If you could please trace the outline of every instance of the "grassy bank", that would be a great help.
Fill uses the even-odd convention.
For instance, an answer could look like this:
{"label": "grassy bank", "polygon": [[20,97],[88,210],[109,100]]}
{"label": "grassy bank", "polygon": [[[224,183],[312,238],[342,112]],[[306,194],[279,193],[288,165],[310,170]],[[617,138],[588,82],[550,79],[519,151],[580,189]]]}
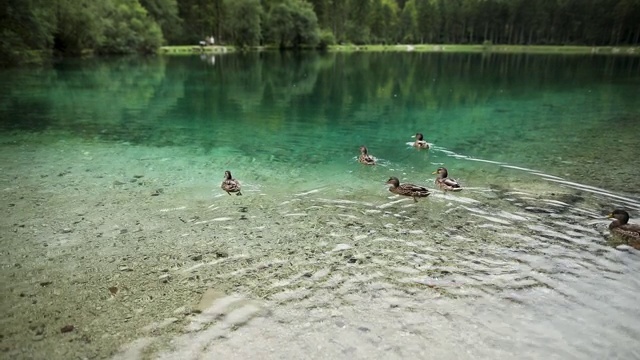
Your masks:
{"label": "grassy bank", "polygon": [[185,54],[202,53],[224,53],[232,51],[235,51],[235,47],[231,46],[206,46],[202,47],[198,45],[182,45],[178,46],[163,46],[159,49],[159,53],[162,54],[181,55]]}
{"label": "grassy bank", "polygon": [[420,44],[418,45],[364,45],[360,46],[352,45],[336,45],[329,48],[333,51],[406,51],[429,52],[484,52],[507,53],[542,53],[573,54],[640,54],[640,47],[614,47],[608,46],[604,47],[588,46],[548,46],[526,45],[464,45],[450,44],[446,45],[430,44]]}
{"label": "grassy bank", "polygon": [[[328,47],[328,51],[347,52],[365,51],[370,52],[399,51],[434,52],[473,52],[478,53],[482,52],[497,53],[523,53],[568,54],[615,54],[640,55],[640,47],[619,47],[605,46],[601,47],[593,46],[548,46],[506,45],[461,45],[451,44],[447,45],[429,44],[420,44],[416,45],[333,45]],[[159,52],[162,54],[190,54],[203,52],[208,53],[223,53],[237,50],[232,46],[209,46],[201,47],[196,45],[188,46],[167,46],[161,47]],[[270,47],[256,47],[251,50],[258,50],[277,49]]]}

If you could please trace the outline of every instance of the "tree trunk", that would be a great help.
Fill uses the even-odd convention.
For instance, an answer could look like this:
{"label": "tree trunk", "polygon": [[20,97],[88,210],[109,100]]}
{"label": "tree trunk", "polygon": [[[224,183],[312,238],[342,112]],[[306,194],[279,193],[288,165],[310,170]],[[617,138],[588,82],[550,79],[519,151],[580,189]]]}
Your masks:
{"label": "tree trunk", "polygon": [[485,24],[483,40],[484,41],[488,40],[487,35],[488,37],[488,22],[485,22]]}
{"label": "tree trunk", "polygon": [[462,27],[462,41],[463,43],[466,36],[466,21],[464,21]]}
{"label": "tree trunk", "polygon": [[622,24],[620,24],[618,28],[616,39],[615,46],[619,45],[620,41],[620,37],[622,36]]}

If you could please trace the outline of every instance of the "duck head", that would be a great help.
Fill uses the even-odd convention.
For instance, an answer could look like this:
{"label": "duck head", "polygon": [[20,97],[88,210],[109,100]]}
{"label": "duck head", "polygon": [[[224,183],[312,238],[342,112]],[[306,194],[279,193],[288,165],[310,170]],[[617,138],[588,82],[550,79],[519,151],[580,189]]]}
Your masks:
{"label": "duck head", "polygon": [[439,179],[440,178],[444,178],[448,177],[448,172],[446,168],[442,167],[440,167],[435,171],[431,174],[438,174]]}
{"label": "duck head", "polygon": [[620,209],[616,209],[606,217],[615,219],[614,222],[615,224],[617,221],[617,226],[624,225],[628,223],[630,217],[628,213],[625,211]]}
{"label": "duck head", "polygon": [[417,141],[423,141],[424,139],[424,138],[422,133],[417,133],[412,137],[415,137]]}
{"label": "duck head", "polygon": [[390,177],[385,184],[390,185],[393,187],[398,187],[400,183],[399,184],[399,179],[396,177]]}

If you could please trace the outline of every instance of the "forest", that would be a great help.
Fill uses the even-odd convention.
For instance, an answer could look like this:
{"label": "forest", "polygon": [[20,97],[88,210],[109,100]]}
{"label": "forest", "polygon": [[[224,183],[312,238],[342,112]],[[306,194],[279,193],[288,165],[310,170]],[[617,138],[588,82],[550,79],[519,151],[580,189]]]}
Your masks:
{"label": "forest", "polygon": [[264,45],[286,48],[314,47],[323,48],[335,44],[499,44],[612,46],[637,45],[640,41],[640,0],[129,0],[6,0],[6,5],[0,8],[0,64],[22,63],[50,55],[76,56],[88,53],[106,54],[153,53],[162,45],[196,45],[207,37],[213,36],[217,44],[235,45],[241,48]]}

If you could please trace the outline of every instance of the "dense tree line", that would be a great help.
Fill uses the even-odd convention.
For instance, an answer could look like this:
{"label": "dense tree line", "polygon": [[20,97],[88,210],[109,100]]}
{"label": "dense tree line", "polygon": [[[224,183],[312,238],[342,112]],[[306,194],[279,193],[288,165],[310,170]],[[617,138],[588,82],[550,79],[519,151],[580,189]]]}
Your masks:
{"label": "dense tree line", "polygon": [[640,43],[640,0],[103,0],[6,0],[0,11],[0,62],[9,63],[52,51],[69,55],[81,54],[86,50],[102,53],[154,52],[161,44],[195,44],[209,36],[214,36],[217,42],[242,46],[273,44],[281,47],[324,46],[335,43],[372,44],[418,43],[503,44],[552,44],[619,45]]}

